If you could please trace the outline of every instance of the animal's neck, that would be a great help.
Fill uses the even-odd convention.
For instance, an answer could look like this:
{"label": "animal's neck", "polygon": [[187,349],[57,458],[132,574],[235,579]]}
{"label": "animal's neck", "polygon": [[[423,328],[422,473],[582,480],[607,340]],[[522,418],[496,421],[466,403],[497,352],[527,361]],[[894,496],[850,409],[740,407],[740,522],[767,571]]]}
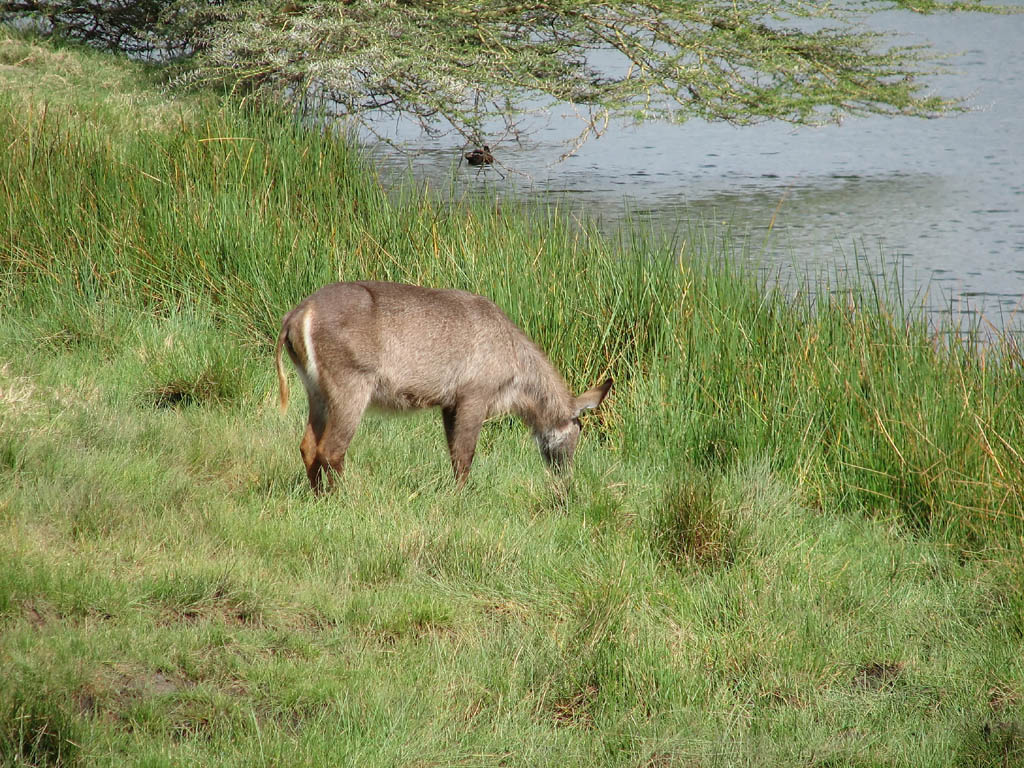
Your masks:
{"label": "animal's neck", "polygon": [[536,432],[544,432],[555,426],[566,422],[572,417],[572,397],[562,377],[542,352],[530,341],[524,337],[520,346],[518,357],[520,366],[516,411],[528,426]]}

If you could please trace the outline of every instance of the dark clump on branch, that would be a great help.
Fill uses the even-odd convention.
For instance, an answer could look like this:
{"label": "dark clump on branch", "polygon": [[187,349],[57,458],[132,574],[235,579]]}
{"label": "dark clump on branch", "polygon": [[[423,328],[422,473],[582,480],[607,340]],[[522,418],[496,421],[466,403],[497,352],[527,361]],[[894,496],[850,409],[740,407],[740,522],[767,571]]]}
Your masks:
{"label": "dark clump on branch", "polygon": [[485,145],[481,148],[477,148],[463,155],[466,161],[472,166],[490,165],[494,163],[494,157],[488,145]]}

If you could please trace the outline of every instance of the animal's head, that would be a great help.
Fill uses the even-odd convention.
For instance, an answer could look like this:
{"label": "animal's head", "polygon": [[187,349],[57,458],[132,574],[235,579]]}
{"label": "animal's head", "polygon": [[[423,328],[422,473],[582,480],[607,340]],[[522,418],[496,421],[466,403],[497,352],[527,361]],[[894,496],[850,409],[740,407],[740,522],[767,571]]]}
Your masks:
{"label": "animal's head", "polygon": [[570,466],[578,443],[581,430],[580,414],[585,410],[597,408],[606,397],[614,381],[610,378],[600,385],[574,398],[572,414],[568,421],[535,433],[541,454],[548,466],[557,471],[565,470]]}

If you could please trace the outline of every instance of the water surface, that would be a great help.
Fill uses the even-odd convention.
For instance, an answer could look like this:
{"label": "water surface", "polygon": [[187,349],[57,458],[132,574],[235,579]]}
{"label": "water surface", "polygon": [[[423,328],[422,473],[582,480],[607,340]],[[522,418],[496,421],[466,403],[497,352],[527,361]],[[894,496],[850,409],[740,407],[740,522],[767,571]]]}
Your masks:
{"label": "water surface", "polygon": [[889,11],[871,18],[871,26],[897,31],[913,42],[929,42],[942,51],[960,54],[953,60],[954,74],[934,78],[934,88],[944,95],[969,96],[972,112],[934,120],[872,117],[846,119],[841,125],[799,129],[778,122],[740,128],[695,120],[680,126],[660,124],[616,125],[563,162],[556,162],[581,125],[573,115],[554,112],[534,122],[535,132],[521,144],[496,137],[488,142],[503,165],[504,181],[493,170],[480,173],[464,164],[452,171],[464,147],[460,137],[426,140],[408,126],[388,126],[388,135],[405,143],[406,154],[380,147],[376,159],[385,178],[398,180],[409,170],[436,189],[467,195],[482,190],[552,199],[595,218],[612,230],[628,216],[659,231],[686,232],[690,227],[725,222],[733,235],[742,235],[759,266],[786,279],[819,276],[833,281],[847,269],[871,274],[899,272],[906,290],[934,309],[949,309],[969,322],[981,316],[998,327],[1018,327],[1024,304],[1024,17],[977,14],[924,16]]}

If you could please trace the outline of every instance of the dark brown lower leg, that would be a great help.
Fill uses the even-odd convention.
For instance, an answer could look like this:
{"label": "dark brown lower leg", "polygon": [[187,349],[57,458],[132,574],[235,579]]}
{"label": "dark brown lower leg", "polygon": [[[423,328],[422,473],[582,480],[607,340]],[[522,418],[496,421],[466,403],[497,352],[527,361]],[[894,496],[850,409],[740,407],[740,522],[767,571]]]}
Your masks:
{"label": "dark brown lower leg", "polygon": [[320,493],[322,489],[321,482],[321,473],[323,466],[319,458],[317,448],[317,439],[312,424],[308,424],[300,446],[300,452],[302,456],[310,486],[314,493]]}
{"label": "dark brown lower leg", "polygon": [[479,435],[485,415],[485,407],[474,401],[458,405],[449,412],[446,408],[443,414],[451,459],[457,487],[462,488],[465,484],[472,464]]}
{"label": "dark brown lower leg", "polygon": [[446,407],[442,409],[442,419],[450,458],[454,463],[454,444],[455,414],[456,412],[454,407]]}

